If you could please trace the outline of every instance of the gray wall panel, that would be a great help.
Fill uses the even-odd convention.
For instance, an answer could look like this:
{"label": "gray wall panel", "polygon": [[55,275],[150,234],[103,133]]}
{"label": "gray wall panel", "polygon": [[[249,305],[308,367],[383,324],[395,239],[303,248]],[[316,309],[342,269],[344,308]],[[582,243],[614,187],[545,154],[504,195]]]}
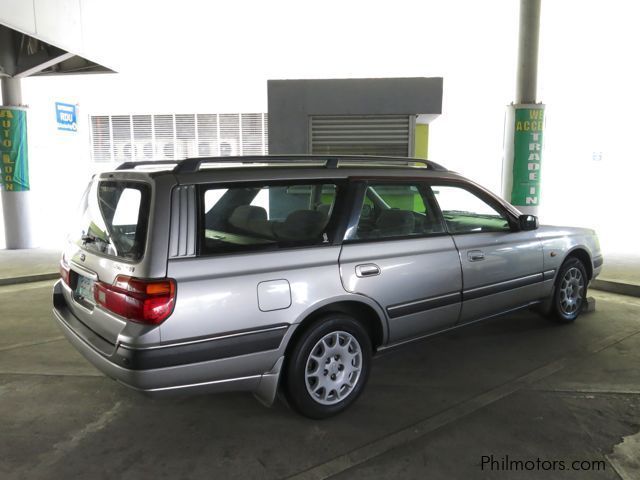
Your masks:
{"label": "gray wall panel", "polygon": [[440,115],[442,110],[443,79],[439,77],[431,78],[336,79],[314,80],[268,80],[269,148],[270,154],[307,153],[309,132],[308,119],[309,115],[377,115],[400,114],[417,114]]}

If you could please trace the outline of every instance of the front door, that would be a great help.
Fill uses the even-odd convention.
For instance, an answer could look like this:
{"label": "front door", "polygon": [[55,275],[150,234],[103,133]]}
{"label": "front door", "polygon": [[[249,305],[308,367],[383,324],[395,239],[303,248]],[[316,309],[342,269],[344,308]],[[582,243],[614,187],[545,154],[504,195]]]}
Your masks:
{"label": "front door", "polygon": [[347,291],[365,295],[377,301],[387,312],[389,323],[390,344],[452,326],[457,322],[460,310],[461,272],[459,256],[451,236],[447,234],[427,186],[419,182],[377,182],[357,183],[359,194],[357,217],[348,231],[340,256],[340,268],[343,285]]}
{"label": "front door", "polygon": [[541,244],[530,231],[518,231],[508,214],[503,208],[484,193],[467,184],[445,184],[431,187],[450,233],[459,251],[463,274],[461,323],[469,322],[526,305],[540,299],[543,276],[543,256]]}

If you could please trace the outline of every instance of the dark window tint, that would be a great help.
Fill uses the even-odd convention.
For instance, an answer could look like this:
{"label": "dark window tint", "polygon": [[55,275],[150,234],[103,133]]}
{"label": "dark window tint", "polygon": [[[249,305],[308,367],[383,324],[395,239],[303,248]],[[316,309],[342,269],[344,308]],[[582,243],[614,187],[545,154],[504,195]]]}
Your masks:
{"label": "dark window tint", "polygon": [[508,231],[510,230],[509,222],[505,215],[499,212],[475,194],[463,188],[454,186],[433,186],[432,190],[444,217],[449,233],[462,233]]}
{"label": "dark window tint", "polygon": [[443,227],[434,209],[430,204],[427,187],[419,184],[371,184],[367,187],[356,233],[354,239],[379,239],[399,237],[429,235],[443,232]]}
{"label": "dark window tint", "polygon": [[150,188],[144,184],[128,182],[104,181],[102,182],[92,182],[82,199],[80,211],[80,223],[74,239],[87,250],[131,260],[139,260],[144,253],[149,212]]}
{"label": "dark window tint", "polygon": [[294,184],[290,185],[268,185],[225,188],[212,188],[205,190],[203,201],[204,217],[202,223],[201,240],[202,252],[206,254],[222,253],[230,251],[264,249],[329,243],[331,239],[328,230],[336,197],[337,188],[335,184]]}

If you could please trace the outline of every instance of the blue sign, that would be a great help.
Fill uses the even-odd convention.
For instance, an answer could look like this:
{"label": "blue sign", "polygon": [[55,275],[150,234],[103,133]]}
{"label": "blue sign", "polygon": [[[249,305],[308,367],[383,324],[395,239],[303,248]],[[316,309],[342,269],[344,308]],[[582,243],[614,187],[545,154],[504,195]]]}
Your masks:
{"label": "blue sign", "polygon": [[56,116],[57,126],[58,130],[77,131],[77,110],[76,105],[57,102],[55,103],[56,109]]}

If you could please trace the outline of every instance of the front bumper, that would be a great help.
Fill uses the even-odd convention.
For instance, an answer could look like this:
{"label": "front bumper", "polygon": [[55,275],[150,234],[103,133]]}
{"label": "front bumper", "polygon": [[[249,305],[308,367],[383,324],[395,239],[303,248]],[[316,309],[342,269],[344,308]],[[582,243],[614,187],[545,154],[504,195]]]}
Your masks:
{"label": "front bumper", "polygon": [[600,255],[593,258],[593,270],[592,279],[594,279],[601,273],[604,262],[603,256],[601,255]]}
{"label": "front bumper", "polygon": [[[54,318],[68,340],[90,363],[107,376],[130,388],[155,396],[183,393],[212,393],[230,391],[248,391],[261,392],[278,378],[281,362],[280,343],[287,329],[278,330],[256,339],[248,335],[245,342],[236,349],[227,344],[218,343],[214,346],[201,343],[195,345],[156,349],[132,349],[120,344],[114,345],[98,335],[78,319],[68,307],[63,291],[65,287],[60,281],[55,284],[53,294],[53,312]],[[272,391],[259,396],[268,404]],[[259,349],[250,354],[247,349]]]}

